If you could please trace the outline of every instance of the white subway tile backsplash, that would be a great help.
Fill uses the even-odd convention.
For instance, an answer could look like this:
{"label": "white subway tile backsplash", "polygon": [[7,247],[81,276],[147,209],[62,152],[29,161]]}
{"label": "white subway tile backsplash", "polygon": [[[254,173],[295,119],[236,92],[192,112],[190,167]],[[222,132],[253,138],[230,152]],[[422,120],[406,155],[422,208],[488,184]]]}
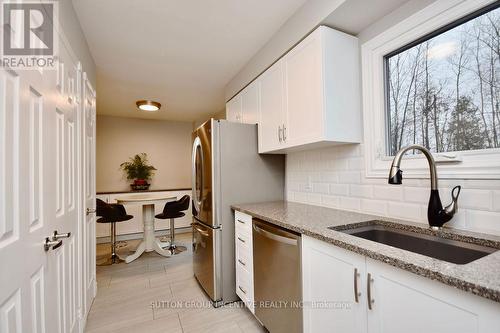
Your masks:
{"label": "white subway tile backsplash", "polygon": [[370,185],[365,185],[351,184],[350,187],[350,196],[355,197],[368,198],[372,198],[373,196],[373,187]]}
{"label": "white subway tile backsplash", "polygon": [[342,209],[358,211],[360,210],[360,199],[356,198],[348,197],[340,197],[340,207],[344,208]]}
{"label": "white subway tile backsplash", "polygon": [[493,210],[498,211],[500,211],[500,190],[498,191],[494,191],[493,194]]}
{"label": "white subway tile backsplash", "polygon": [[392,217],[401,218],[407,219],[415,221],[422,221],[422,206],[417,204],[404,203],[398,202],[388,202],[388,215]]}
{"label": "white subway tile backsplash", "polygon": [[[387,178],[366,178],[362,145],[345,145],[309,151],[292,153],[287,155],[286,172],[287,200],[335,208],[358,211],[370,214],[416,221],[427,223],[427,206],[430,190],[430,179],[404,179],[403,185],[396,186],[387,184]],[[450,227],[500,234],[500,180],[478,180],[440,179],[440,192],[443,205],[447,205],[450,201],[450,190],[456,185],[462,185],[462,192],[458,202],[459,210],[454,219],[445,225]]]}
{"label": "white subway tile backsplash", "polygon": [[361,172],[357,171],[348,171],[344,172],[339,172],[338,175],[338,181],[339,183],[348,184],[359,184],[361,181]]}
{"label": "white subway tile backsplash", "polygon": [[337,195],[341,195],[345,196],[349,195],[349,185],[345,184],[331,184],[330,187],[330,194]]}
{"label": "white subway tile backsplash", "polygon": [[421,204],[428,203],[430,195],[430,190],[429,188],[419,187],[409,187],[405,186],[403,189],[404,195],[404,201],[407,202],[419,203]]}
{"label": "white subway tile backsplash", "polygon": [[[493,198],[491,191],[487,190],[481,190],[462,188],[458,201],[461,207],[474,209],[481,210],[492,210]],[[451,199],[451,188],[447,191],[442,191],[441,197],[443,204],[448,203]]]}
{"label": "white subway tile backsplash", "polygon": [[387,215],[387,202],[385,201],[377,200],[365,199],[361,199],[361,211],[367,213],[379,215],[383,215],[383,216]]}
{"label": "white subway tile backsplash", "polygon": [[326,183],[313,183],[312,190],[315,193],[325,194],[329,194],[329,185]]}
{"label": "white subway tile backsplash", "polygon": [[348,160],[348,166],[349,170],[363,170],[365,166],[364,165],[364,159],[361,157],[354,157]]}
{"label": "white subway tile backsplash", "polygon": [[336,172],[323,172],[321,175],[321,180],[322,182],[331,183],[338,183],[338,176]]}
{"label": "white subway tile backsplash", "polygon": [[495,212],[491,212],[475,210],[467,210],[466,219],[466,228],[472,230],[476,230],[482,232],[498,234],[500,235],[500,218],[499,214]]}
{"label": "white subway tile backsplash", "polygon": [[403,187],[400,185],[387,185],[389,184],[382,186],[374,186],[373,188],[374,194],[374,198],[379,199],[381,199],[393,201],[401,201],[403,197]]}
{"label": "white subway tile backsplash", "polygon": [[339,207],[340,203],[340,201],[339,197],[335,196],[323,195],[322,198],[322,203],[323,205],[328,207],[335,208]]}

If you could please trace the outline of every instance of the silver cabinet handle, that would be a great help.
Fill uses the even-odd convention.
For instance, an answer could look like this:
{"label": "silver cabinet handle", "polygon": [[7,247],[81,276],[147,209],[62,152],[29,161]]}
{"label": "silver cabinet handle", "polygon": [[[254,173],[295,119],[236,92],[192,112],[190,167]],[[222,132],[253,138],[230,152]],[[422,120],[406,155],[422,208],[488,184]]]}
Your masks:
{"label": "silver cabinet handle", "polygon": [[375,301],[372,299],[371,294],[371,283],[374,281],[369,272],[367,275],[367,293],[368,309],[371,310],[372,310],[372,306]]}
{"label": "silver cabinet handle", "polygon": [[240,286],[237,287],[245,294],[247,294],[247,292]]}
{"label": "silver cabinet handle", "polygon": [[286,142],[286,127],[287,126],[283,125],[283,142]]}
{"label": "silver cabinet handle", "polygon": [[243,266],[246,266],[246,263],[242,261],[239,259],[238,258],[238,262]]}
{"label": "silver cabinet handle", "polygon": [[278,137],[280,144],[282,141],[282,130],[281,126],[278,126]]}
{"label": "silver cabinet handle", "polygon": [[90,215],[91,214],[96,213],[96,209],[94,208],[87,208],[86,211],[86,215]]}
{"label": "silver cabinet handle", "polygon": [[52,236],[52,240],[58,240],[62,238],[69,238],[71,235],[70,231],[69,233],[67,233],[59,234],[56,229],[56,231],[54,231]]}
{"label": "silver cabinet handle", "polygon": [[244,243],[245,243],[245,240],[239,237],[237,237],[238,240]]}
{"label": "silver cabinet handle", "polygon": [[46,237],[45,240],[44,245],[44,249],[46,252],[50,249],[54,250],[58,248],[62,245],[62,240],[52,240],[48,237]]}
{"label": "silver cabinet handle", "polygon": [[361,294],[362,293],[358,292],[358,278],[360,275],[357,268],[355,268],[354,271],[354,298],[356,303],[359,303],[359,296],[361,296]]}

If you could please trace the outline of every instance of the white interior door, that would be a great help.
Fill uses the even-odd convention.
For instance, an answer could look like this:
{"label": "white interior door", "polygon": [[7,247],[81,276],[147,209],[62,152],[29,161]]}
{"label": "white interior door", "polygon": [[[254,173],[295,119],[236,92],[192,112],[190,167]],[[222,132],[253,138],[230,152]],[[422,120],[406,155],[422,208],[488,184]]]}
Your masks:
{"label": "white interior door", "polygon": [[[90,211],[95,210],[95,134],[95,122],[96,118],[95,99],[95,93],[84,72],[83,79],[83,94],[82,98],[83,114],[83,132],[82,136],[83,144],[83,187],[85,210]],[[90,309],[91,305],[96,293],[96,272],[95,268],[96,248],[95,227],[96,217],[94,213],[87,213],[86,218],[82,227],[83,253],[82,268],[84,273],[82,275],[83,280],[82,287],[83,296],[82,303],[83,308],[86,314]]]}
{"label": "white interior door", "polygon": [[[0,276],[0,332],[71,332],[77,329],[77,306],[76,247],[78,215],[76,209],[77,186],[75,168],[77,162],[76,149],[77,109],[64,102],[64,94],[58,94],[56,71],[23,70],[17,71],[0,68],[0,239],[0,261],[3,267]],[[63,240],[61,245],[45,252],[44,241],[55,230],[72,233],[70,237]]]}

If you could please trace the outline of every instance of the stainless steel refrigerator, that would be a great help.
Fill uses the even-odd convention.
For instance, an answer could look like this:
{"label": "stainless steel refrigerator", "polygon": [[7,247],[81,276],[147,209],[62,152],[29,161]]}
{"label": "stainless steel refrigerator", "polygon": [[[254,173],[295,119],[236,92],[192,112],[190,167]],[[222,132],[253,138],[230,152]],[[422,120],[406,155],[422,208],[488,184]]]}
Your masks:
{"label": "stainless steel refrigerator", "polygon": [[234,212],[230,209],[231,204],[284,200],[284,179],[285,159],[283,155],[259,155],[257,141],[257,125],[234,123],[222,120],[210,119],[193,132],[192,168],[193,250],[193,266],[195,277],[216,306],[238,300],[235,290],[235,263]]}

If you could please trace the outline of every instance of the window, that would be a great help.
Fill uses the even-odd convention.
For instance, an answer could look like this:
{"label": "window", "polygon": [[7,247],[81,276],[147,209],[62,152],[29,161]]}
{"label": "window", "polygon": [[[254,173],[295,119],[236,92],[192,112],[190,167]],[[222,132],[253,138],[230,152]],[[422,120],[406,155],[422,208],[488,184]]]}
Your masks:
{"label": "window", "polygon": [[393,156],[400,148],[413,144],[420,144],[435,152],[452,152],[496,148],[500,148],[500,34],[500,9],[496,3],[493,8],[489,7],[476,12],[385,56],[385,80],[388,133],[387,154]]}
{"label": "window", "polygon": [[[415,143],[427,146],[432,152],[439,165],[439,178],[480,179],[500,179],[500,60],[499,56],[500,40],[500,10],[498,1],[488,0],[450,0],[434,2],[412,14],[361,45],[362,66],[364,139],[366,177],[386,178],[393,156],[399,148]],[[406,158],[412,161],[404,162],[405,178],[429,178],[429,173],[426,159],[419,152]]]}

